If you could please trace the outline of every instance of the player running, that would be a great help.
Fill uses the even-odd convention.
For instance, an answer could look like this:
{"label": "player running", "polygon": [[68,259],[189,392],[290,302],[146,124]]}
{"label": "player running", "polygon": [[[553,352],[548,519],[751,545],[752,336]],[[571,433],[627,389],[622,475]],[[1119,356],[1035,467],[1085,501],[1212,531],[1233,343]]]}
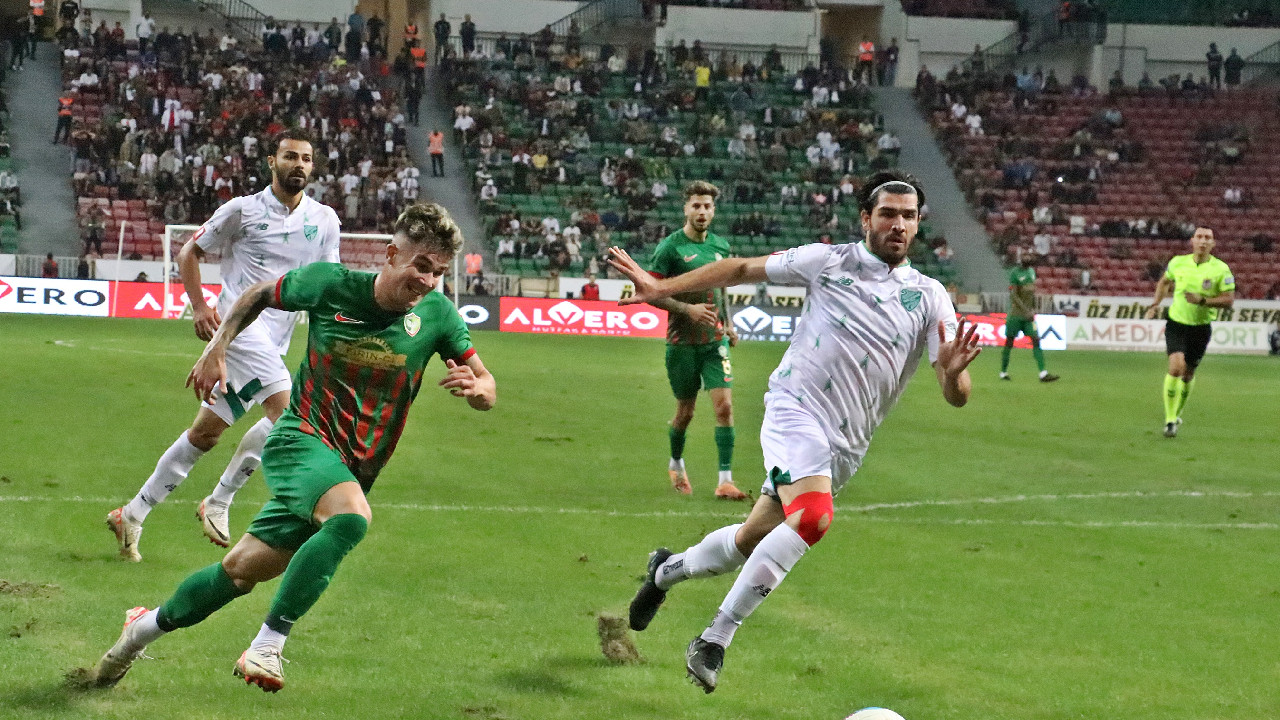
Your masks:
{"label": "player running", "polygon": [[[711,397],[716,420],[715,439],[718,453],[719,473],[715,497],[744,501],[750,497],[734,485],[731,471],[735,437],[732,402],[732,371],[730,347],[736,345],[737,337],[729,319],[723,291],[718,287],[681,293],[669,298],[655,299],[652,305],[668,311],[667,344],[665,362],[669,383],[676,400],[676,410],[669,429],[670,452],[669,475],[673,488],[686,495],[692,492],[683,457],[687,429],[693,418],[700,389],[706,389]],[[718,187],[705,181],[696,181],[686,185],[684,211],[686,222],[683,227],[662,240],[655,249],[650,264],[650,273],[659,279],[677,276],[729,256],[730,248],[727,240],[708,231],[715,216]]]}
{"label": "player running", "polygon": [[611,248],[611,263],[636,283],[636,296],[623,302],[644,302],[674,293],[764,281],[808,287],[805,309],[781,363],[770,377],[761,436],[766,474],[762,494],[743,523],[715,530],[681,554],[660,548],[650,555],[645,580],[630,606],[630,625],[635,630],[646,629],[672,586],[687,579],[711,577],[742,568],[709,627],[687,647],[687,675],[708,694],[716,688],[725,652],[739,626],[779,584],[805,553],[825,535],[834,517],[833,497],[859,468],[873,433],[900,396],[926,349],[945,399],[956,408],[966,404],[970,391],[969,365],[980,352],[975,327],[956,322],[953,306],[941,284],[915,270],[906,259],[917,230],[924,194],[914,177],[897,171],[877,172],[867,181],[860,205],[865,243],[835,245],[813,244],[764,257],[723,260],[662,282],[647,276],[623,250]]}
{"label": "player running", "polygon": [[1164,380],[1165,438],[1175,438],[1182,422],[1181,413],[1194,386],[1195,372],[1204,356],[1212,336],[1211,322],[1216,319],[1219,308],[1233,307],[1235,283],[1231,270],[1225,262],[1211,255],[1214,244],[1214,231],[1206,227],[1197,227],[1190,241],[1192,253],[1173,257],[1156,287],[1153,303],[1147,308],[1146,317],[1151,320],[1157,318],[1163,298],[1173,296],[1166,322],[1165,336],[1168,359],[1168,372]]}
{"label": "player running", "polygon": [[[318,261],[339,262],[340,224],[335,211],[303,193],[314,168],[312,142],[305,132],[291,129],[277,136],[275,152],[267,159],[273,177],[270,186],[253,195],[235,198],[221,205],[182,248],[178,256],[179,270],[191,305],[196,335],[207,342],[223,321],[218,311],[204,303],[199,265],[207,252],[222,253],[220,307],[230,308],[241,293],[255,283],[276,278],[287,271]],[[184,481],[198,460],[216,445],[223,433],[255,404],[262,404],[265,416],[246,431],[215,489],[196,510],[207,538],[225,548],[229,543],[228,508],[235,494],[259,466],[265,438],[288,404],[290,376],[281,356],[287,352],[296,319],[295,313],[268,308],[256,323],[238,335],[227,351],[228,389],[218,399],[203,402],[191,426],[163,453],[151,475],[129,503],[110,512],[105,521],[117,538],[122,558],[140,562],[139,541],[146,515]]]}
{"label": "player running", "polygon": [[1020,333],[1031,340],[1033,356],[1039,369],[1039,380],[1046,383],[1057,381],[1060,377],[1047,371],[1038,331],[1035,322],[1036,307],[1035,288],[1036,275],[1029,253],[1020,253],[1019,264],[1010,271],[1010,308],[1006,320],[1006,339],[1002,350],[1000,380],[1011,380],[1007,371],[1010,357],[1016,338]]}
{"label": "player running", "polygon": [[414,205],[398,217],[380,273],[353,272],[338,264],[316,263],[291,271],[277,280],[253,284],[240,296],[191,372],[187,382],[204,402],[228,392],[230,344],[266,309],[308,312],[310,321],[306,360],[299,367],[288,408],[268,437],[262,462],[266,481],[273,495],[223,560],[189,575],[159,609],[133,608],[120,637],[94,668],[92,679],[99,686],[115,685],[149,644],[167,632],[194,625],[259,583],[284,575],[260,632],[235,664],[234,674],[270,692],[283,688],[281,650],[292,627],[317,602],[345,555],[363,539],[372,515],[365,496],[397,445],[429,359],[437,353],[447,363],[447,375],[437,383],[478,410],[489,410],[496,401],[496,383],[474,351],[466,325],[445,295],[433,292],[461,244],[460,230],[439,205]]}

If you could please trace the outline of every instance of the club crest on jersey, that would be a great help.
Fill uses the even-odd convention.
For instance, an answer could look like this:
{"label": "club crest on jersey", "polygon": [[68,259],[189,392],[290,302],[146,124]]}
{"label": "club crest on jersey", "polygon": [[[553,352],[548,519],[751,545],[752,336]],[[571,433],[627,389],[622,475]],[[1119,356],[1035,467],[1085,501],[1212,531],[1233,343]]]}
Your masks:
{"label": "club crest on jersey", "polygon": [[318,227],[315,225],[310,225],[304,224],[303,230],[306,240],[310,242],[315,240],[318,232]]}
{"label": "club crest on jersey", "polygon": [[1209,279],[1204,279],[1202,282],[1202,288],[1207,291],[1212,289],[1212,281]]}
{"label": "club crest on jersey", "polygon": [[416,336],[421,327],[421,318],[412,312],[404,315],[404,327],[407,334],[411,337]]}
{"label": "club crest on jersey", "polygon": [[922,297],[921,291],[904,288],[900,290],[900,299],[904,309],[910,312],[916,309],[920,304]]}

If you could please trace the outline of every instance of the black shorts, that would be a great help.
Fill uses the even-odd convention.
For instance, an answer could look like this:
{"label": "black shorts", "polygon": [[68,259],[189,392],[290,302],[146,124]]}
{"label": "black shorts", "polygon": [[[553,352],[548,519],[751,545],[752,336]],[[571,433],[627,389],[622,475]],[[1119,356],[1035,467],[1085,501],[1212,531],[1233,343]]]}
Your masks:
{"label": "black shorts", "polygon": [[1212,335],[1211,324],[1197,325],[1186,325],[1170,319],[1166,321],[1165,337],[1167,354],[1183,353],[1188,368],[1194,369],[1200,363],[1204,356]]}

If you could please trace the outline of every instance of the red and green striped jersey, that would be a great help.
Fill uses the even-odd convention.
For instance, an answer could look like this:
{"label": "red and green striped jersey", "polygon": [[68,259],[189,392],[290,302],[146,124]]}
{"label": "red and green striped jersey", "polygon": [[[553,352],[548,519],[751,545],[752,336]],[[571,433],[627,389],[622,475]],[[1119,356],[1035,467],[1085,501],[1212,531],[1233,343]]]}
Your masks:
{"label": "red and green striped jersey", "polygon": [[475,353],[466,326],[452,302],[441,293],[431,292],[407,313],[383,310],[374,300],[375,274],[350,270],[335,263],[313,263],[287,273],[277,282],[275,304],[284,310],[309,312],[307,356],[295,374],[289,409],[276,424],[276,429],[293,429],[316,436],[339,454],[366,491],[391,455],[403,431],[408,411],[420,388],[424,368],[433,355],[462,362]]}
{"label": "red and green striped jersey", "polygon": [[[651,258],[649,270],[655,277],[666,278],[682,274],[707,264],[729,257],[730,251],[729,243],[724,238],[709,232],[701,242],[690,239],[682,227],[659,242]],[[667,339],[668,344],[704,344],[716,342],[722,337],[726,312],[723,288],[709,290],[680,293],[672,297],[677,301],[692,304],[712,304],[718,308],[722,319],[715,327],[694,323],[687,316],[677,313],[669,313]]]}

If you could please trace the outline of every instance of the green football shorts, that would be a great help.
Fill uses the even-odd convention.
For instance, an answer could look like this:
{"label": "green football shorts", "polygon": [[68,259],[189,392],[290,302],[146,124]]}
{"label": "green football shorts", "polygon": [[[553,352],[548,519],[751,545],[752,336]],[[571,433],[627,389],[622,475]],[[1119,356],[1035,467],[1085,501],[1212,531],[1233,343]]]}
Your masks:
{"label": "green football shorts", "polygon": [[249,525],[247,532],[273,548],[295,551],[320,528],[313,521],[314,507],[329,489],[342,482],[356,482],[355,478],[337,453],[329,448],[317,437],[291,429],[281,429],[269,435],[263,452],[262,467],[267,485],[273,496],[262,508]]}
{"label": "green football shorts", "polygon": [[1038,341],[1039,337],[1034,318],[1025,318],[1013,316],[1008,316],[1006,320],[1006,338],[1011,339],[1016,339],[1017,335],[1020,333],[1031,339]]}
{"label": "green football shorts", "polygon": [[716,342],[696,345],[668,344],[665,359],[667,374],[674,397],[683,400],[696,397],[700,389],[731,388],[733,379],[728,337]]}

